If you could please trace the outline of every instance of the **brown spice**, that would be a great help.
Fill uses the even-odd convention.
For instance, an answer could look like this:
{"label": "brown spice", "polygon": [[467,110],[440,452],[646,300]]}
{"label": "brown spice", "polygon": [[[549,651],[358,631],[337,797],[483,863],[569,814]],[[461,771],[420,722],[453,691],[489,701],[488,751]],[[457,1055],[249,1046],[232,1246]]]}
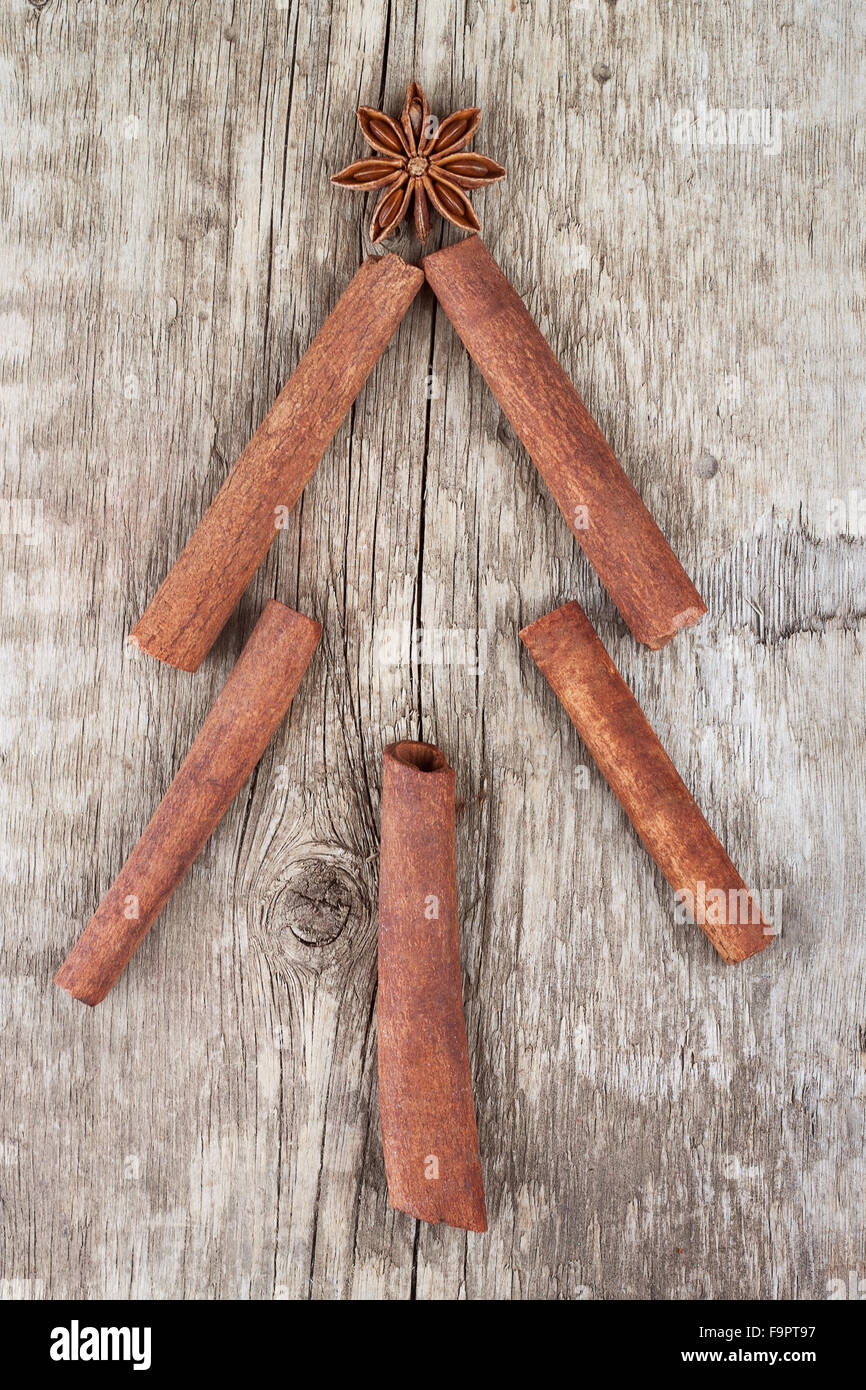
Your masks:
{"label": "brown spice", "polygon": [[565,708],[588,749],[628,815],[647,850],[676,893],[691,894],[691,903],[709,902],[712,906],[711,918],[698,923],[726,963],[737,963],[767,947],[773,935],[719,840],[715,836],[580,606],[573,601],[543,617],[521,632],[521,638]]}
{"label": "brown spice", "polygon": [[162,802],[79,940],[55,977],[55,983],[85,1003],[93,1006],[104,999],[263,754],[270,739],[287,711],[322,633],[319,624],[273,600],[268,602],[228,679]]}
{"label": "brown spice", "polygon": [[383,766],[379,908],[378,1052],[381,1125],[390,1205],[419,1219],[482,1232],[487,1226],[462,999],[455,852],[455,775],[437,746],[407,741],[385,748]]}
{"label": "brown spice", "polygon": [[648,511],[577,392],[520,299],[479,237],[473,237],[425,258],[422,265],[433,290],[539,470],[573,532],[635,637],[652,648],[664,646],[680,628],[694,625],[706,612],[705,604]]}
{"label": "brown spice", "polygon": [[381,157],[363,158],[332,176],[332,183],[357,191],[383,189],[374,211],[370,232],[374,245],[395,233],[413,205],[416,234],[423,245],[430,233],[430,204],[443,217],[465,231],[479,231],[480,224],[465,190],[486,186],[506,177],[506,170],[490,158],[462,148],[474,137],[482,118],[479,107],[460,110],[439,123],[431,118],[428,101],[419,83],[410,83],[399,123],[384,112],[361,106],[356,112],[365,140]]}
{"label": "brown spice", "polygon": [[364,262],[289,379],[130,636],[136,645],[155,657],[188,671],[195,671],[212,646],[334,436],[342,420],[399,325],[423,281],[423,272],[391,254]]}

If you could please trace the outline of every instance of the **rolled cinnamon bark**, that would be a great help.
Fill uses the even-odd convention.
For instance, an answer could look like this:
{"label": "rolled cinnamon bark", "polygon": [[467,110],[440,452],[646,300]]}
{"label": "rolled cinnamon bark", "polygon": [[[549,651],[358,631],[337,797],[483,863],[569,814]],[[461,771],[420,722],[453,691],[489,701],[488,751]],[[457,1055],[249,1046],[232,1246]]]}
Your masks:
{"label": "rolled cinnamon bark", "polygon": [[623,806],[644,845],[687,911],[691,903],[698,923],[726,963],[737,963],[767,947],[773,935],[719,840],[715,836],[580,606],[573,601],[543,617],[521,632],[521,638],[565,708],[587,748]]}
{"label": "rolled cinnamon bark", "polygon": [[422,259],[427,280],[548,486],[574,534],[636,639],[656,650],[667,643],[679,629],[697,623],[707,607],[624,472],[600,430],[523,303],[479,237],[474,236]]}
{"label": "rolled cinnamon bark", "polygon": [[103,1001],[262,755],[270,739],[287,712],[321,634],[321,625],[276,601],[269,601],[166,795],[120,873],[54,980],[58,985],[91,1006]]}
{"label": "rolled cinnamon bark", "polygon": [[406,740],[384,749],[379,906],[378,1055],[381,1123],[390,1205],[421,1220],[484,1232],[487,1225],[462,999],[455,859],[455,775],[438,747]]}
{"label": "rolled cinnamon bark", "polygon": [[399,325],[424,278],[421,271],[393,254],[365,260],[289,379],[133,631],[130,639],[142,650],[183,670],[195,671],[214,642],[309,479],[351,405]]}

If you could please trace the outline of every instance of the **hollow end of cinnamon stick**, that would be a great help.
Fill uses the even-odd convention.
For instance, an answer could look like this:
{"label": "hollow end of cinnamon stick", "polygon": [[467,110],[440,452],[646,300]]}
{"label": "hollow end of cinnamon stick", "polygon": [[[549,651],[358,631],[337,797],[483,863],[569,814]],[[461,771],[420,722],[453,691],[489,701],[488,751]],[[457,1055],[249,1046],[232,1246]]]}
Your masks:
{"label": "hollow end of cinnamon stick", "polygon": [[674,891],[675,901],[686,913],[690,903],[697,922],[724,961],[736,964],[764,950],[773,939],[772,929],[685,785],[633,695],[579,605],[574,601],[544,616],[520,632],[521,639],[560,700],[589,751],[629,817],[644,846]]}
{"label": "hollow end of cinnamon stick", "polygon": [[701,600],[701,604],[695,604],[672,615],[665,631],[660,630],[660,624],[652,630],[647,629],[643,638],[639,639],[642,643],[652,650],[659,650],[666,646],[676,635],[679,631],[696,625],[707,613],[707,606]]}
{"label": "hollow end of cinnamon stick", "polygon": [[488,1229],[462,999],[455,851],[455,773],[437,746],[406,740],[384,749],[379,907],[378,1061],[382,1138],[390,1205],[418,1219],[478,1232]]}
{"label": "hollow end of cinnamon stick", "polygon": [[58,986],[80,1001],[93,1007],[105,998],[261,757],[272,736],[286,714],[322,633],[320,624],[272,599],[267,603],[224,686],[159,807],[81,937],[53,979]]}
{"label": "hollow end of cinnamon stick", "polygon": [[705,603],[611,449],[610,445],[509,280],[478,236],[472,236],[421,259],[428,283],[540,473],[571,530],[636,639],[654,650],[666,645],[680,629],[693,625],[707,612]]}
{"label": "hollow end of cinnamon stick", "polygon": [[392,253],[365,259],[232,469],[184,549],[131,631],[137,648],[183,671],[195,672],[214,643],[288,517],[363,386],[399,326],[424,280],[424,272]]}
{"label": "hollow end of cinnamon stick", "polygon": [[405,740],[389,746],[385,751],[385,756],[404,766],[420,772],[432,772],[451,771],[444,755],[438,747],[420,742]]}

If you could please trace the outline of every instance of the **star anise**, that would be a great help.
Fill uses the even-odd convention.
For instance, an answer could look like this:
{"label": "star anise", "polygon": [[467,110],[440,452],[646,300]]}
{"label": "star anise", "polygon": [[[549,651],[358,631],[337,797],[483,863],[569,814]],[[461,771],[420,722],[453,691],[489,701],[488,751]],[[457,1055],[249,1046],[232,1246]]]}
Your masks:
{"label": "star anise", "polygon": [[481,226],[465,191],[504,179],[507,170],[491,159],[463,148],[474,136],[482,119],[479,107],[459,110],[438,123],[430,114],[429,105],[420,84],[410,83],[400,121],[372,108],[360,107],[356,113],[365,139],[382,157],[363,158],[331,177],[334,184],[359,191],[383,189],[375,208],[370,231],[374,245],[391,235],[404,220],[414,199],[414,224],[421,243],[426,243],[430,230],[430,204],[449,221],[463,230],[477,232]]}

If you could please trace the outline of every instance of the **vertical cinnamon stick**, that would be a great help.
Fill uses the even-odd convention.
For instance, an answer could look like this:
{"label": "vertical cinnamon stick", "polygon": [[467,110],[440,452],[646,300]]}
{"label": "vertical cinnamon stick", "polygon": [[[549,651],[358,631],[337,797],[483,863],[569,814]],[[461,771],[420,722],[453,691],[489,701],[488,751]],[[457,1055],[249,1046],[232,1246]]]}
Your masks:
{"label": "vertical cinnamon stick", "polygon": [[588,749],[628,815],[644,845],[683,904],[693,904],[699,911],[697,921],[726,963],[737,963],[767,947],[772,933],[721,844],[712,831],[580,606],[573,601],[543,617],[521,632],[521,638],[565,708]]}
{"label": "vertical cinnamon stick", "polygon": [[697,623],[707,608],[656,524],[527,309],[479,237],[474,236],[422,259],[427,280],[540,472],[577,539],[636,639],[654,649],[665,645],[679,629]]}
{"label": "vertical cinnamon stick", "polygon": [[399,325],[424,278],[421,271],[392,254],[365,260],[222,486],[208,511],[132,632],[131,639],[146,652],[184,670],[195,671],[214,642],[277,534],[277,529],[294,506],[351,405]]}
{"label": "vertical cinnamon stick", "polygon": [[381,1126],[390,1205],[423,1220],[483,1232],[487,1226],[462,999],[456,888],[454,774],[441,751],[432,745],[407,741],[385,748],[381,816],[378,1041]]}
{"label": "vertical cinnamon stick", "polygon": [[238,660],[167,793],[105,898],[56,976],[55,983],[91,1006],[104,999],[233,800],[252,772],[289,707],[321,634],[321,625],[273,600],[265,607]]}

